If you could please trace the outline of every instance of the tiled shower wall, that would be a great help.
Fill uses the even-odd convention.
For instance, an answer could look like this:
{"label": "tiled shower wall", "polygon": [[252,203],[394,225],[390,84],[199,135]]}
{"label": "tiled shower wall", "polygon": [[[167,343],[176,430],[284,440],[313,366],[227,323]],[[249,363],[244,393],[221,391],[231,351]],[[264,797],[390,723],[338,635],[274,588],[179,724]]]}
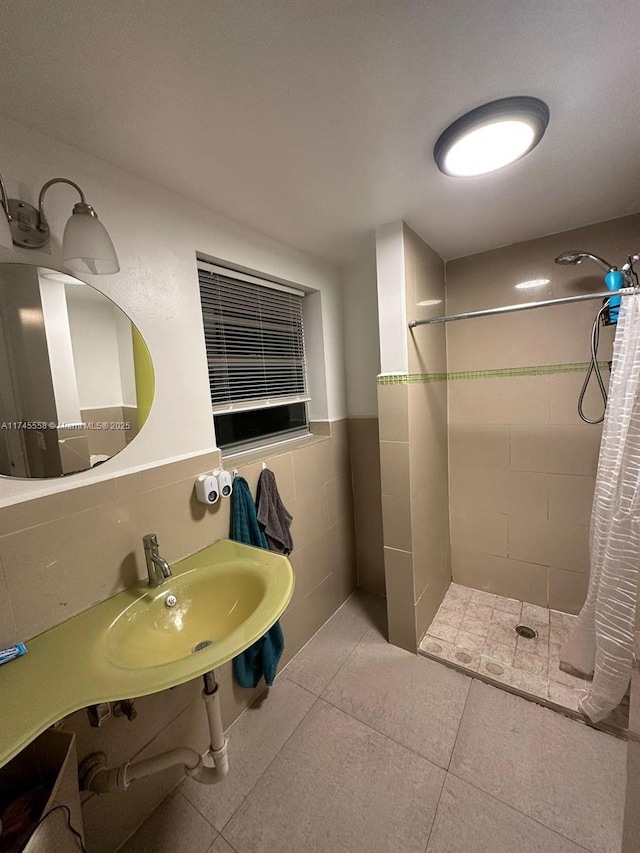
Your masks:
{"label": "tiled shower wall", "polygon": [[[584,425],[577,415],[576,404],[584,373],[581,365],[588,360],[591,325],[600,302],[588,302],[450,323],[447,328],[451,537],[453,580],[461,584],[573,613],[578,612],[586,593],[588,565],[588,527],[602,426]],[[579,249],[591,251],[620,266],[640,240],[640,215],[636,215],[448,262],[447,267],[447,314],[604,289],[602,274],[590,261],[575,267],[560,267],[552,262],[560,252]],[[599,360],[611,360],[613,328],[602,329]],[[533,290],[515,290],[516,283],[539,278],[550,278],[550,285]],[[416,329],[423,350],[438,333],[438,326]],[[601,405],[592,387],[584,405],[591,418]],[[441,370],[441,361],[431,358],[423,369],[431,373]]]}
{"label": "tiled shower wall", "polygon": [[[427,362],[434,371],[446,371],[445,333],[442,328],[431,337],[427,346],[419,346],[407,329],[408,364],[409,375],[380,377],[378,389],[385,575],[390,642],[414,651],[440,605],[450,581],[447,462],[447,386],[445,382],[433,384],[410,381],[411,377],[423,371]],[[403,231],[404,257],[404,292],[407,318],[422,314],[416,304],[426,300],[444,300],[444,265],[442,259],[405,224]]]}
{"label": "tiled shower wall", "polygon": [[[229,500],[207,508],[194,499],[194,479],[197,474],[220,466],[218,451],[6,507],[0,513],[0,639],[4,645],[29,638],[146,577],[141,537],[148,532],[158,533],[160,551],[171,563],[229,534]],[[292,527],[295,549],[291,559],[297,576],[294,596],[281,621],[286,642],[283,663],[289,660],[342,603],[355,587],[352,492],[347,421],[343,420],[324,425],[330,433],[261,453],[248,454],[227,463],[226,468],[238,467],[254,493],[263,460],[274,471],[284,503],[295,518]],[[79,760],[92,751],[104,750],[113,764],[186,744],[201,751],[206,748],[206,718],[200,697],[199,680],[136,701],[137,719],[112,718],[97,730],[90,727],[84,710],[65,719],[65,727],[77,732]],[[88,846],[95,853],[112,853],[179,781],[180,771],[170,771],[141,781],[125,793],[91,798],[82,807]],[[238,688],[233,681],[230,662],[218,670],[224,723],[227,727],[255,698],[257,691]]]}

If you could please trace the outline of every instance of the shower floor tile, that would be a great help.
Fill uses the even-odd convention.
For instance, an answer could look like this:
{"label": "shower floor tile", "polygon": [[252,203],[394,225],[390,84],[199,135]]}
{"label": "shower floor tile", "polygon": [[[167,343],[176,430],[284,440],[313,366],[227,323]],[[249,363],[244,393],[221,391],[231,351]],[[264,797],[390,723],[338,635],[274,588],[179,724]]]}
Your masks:
{"label": "shower floor tile", "polygon": [[[428,657],[445,661],[472,675],[476,675],[499,686],[506,685],[527,698],[559,707],[573,716],[582,718],[578,703],[588,689],[588,682],[577,674],[573,675],[560,669],[560,647],[569,636],[576,616],[469,588],[452,583],[431,625],[419,646],[419,652]],[[607,728],[625,730],[628,724],[628,704],[624,702],[605,722]],[[535,638],[520,636],[515,630],[519,624],[535,629]]]}

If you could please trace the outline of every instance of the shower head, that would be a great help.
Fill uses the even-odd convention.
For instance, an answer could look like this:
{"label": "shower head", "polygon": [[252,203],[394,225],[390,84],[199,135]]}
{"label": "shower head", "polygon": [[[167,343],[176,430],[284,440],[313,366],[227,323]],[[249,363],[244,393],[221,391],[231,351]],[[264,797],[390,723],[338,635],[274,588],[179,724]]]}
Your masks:
{"label": "shower head", "polygon": [[577,264],[581,261],[583,257],[582,253],[576,252],[566,252],[561,254],[555,258],[555,263],[561,265],[573,265]]}
{"label": "shower head", "polygon": [[586,258],[590,259],[596,263],[608,272],[617,269],[615,266],[610,264],[599,256],[588,252],[576,251],[564,252],[555,258],[555,263],[561,265],[576,265],[582,262]]}

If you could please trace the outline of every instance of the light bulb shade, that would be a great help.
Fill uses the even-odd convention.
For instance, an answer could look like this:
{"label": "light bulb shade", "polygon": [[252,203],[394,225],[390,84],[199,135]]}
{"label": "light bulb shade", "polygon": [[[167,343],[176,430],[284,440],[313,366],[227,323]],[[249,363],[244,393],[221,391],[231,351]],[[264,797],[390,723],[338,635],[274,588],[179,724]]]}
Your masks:
{"label": "light bulb shade", "polygon": [[9,223],[3,206],[0,203],[0,250],[13,250],[13,243]]}
{"label": "light bulb shade", "polygon": [[549,110],[546,104],[539,99],[527,96],[515,96],[497,100],[483,105],[465,114],[450,125],[439,137],[434,148],[434,158],[440,170],[446,174],[456,177],[466,177],[484,174],[500,169],[524,156],[538,144],[544,135],[549,119]]}
{"label": "light bulb shade", "polygon": [[75,210],[66,225],[63,237],[62,252],[64,265],[73,272],[97,275],[112,274],[117,273],[120,268],[114,247],[107,231],[95,214]]}

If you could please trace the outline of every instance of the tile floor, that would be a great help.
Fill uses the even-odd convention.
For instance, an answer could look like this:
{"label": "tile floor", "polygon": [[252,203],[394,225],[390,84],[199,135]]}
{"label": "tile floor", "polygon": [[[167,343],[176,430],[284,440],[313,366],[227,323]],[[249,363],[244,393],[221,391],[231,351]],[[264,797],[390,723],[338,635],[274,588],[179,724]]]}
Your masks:
{"label": "tile floor", "polygon": [[[559,668],[560,647],[569,635],[575,616],[458,585],[452,583],[441,606],[420,645],[420,652],[430,657],[442,659],[473,673],[479,673],[492,681],[513,687],[523,694],[548,701],[579,715],[578,702],[588,688],[588,682],[577,675],[572,675]],[[628,722],[628,704],[624,703],[607,721],[606,726],[625,730]],[[519,636],[514,629],[520,623],[534,628],[538,635],[534,640]]]}
{"label": "tile floor", "polygon": [[229,729],[231,770],[224,783],[208,788],[186,779],[121,849],[126,853],[460,853],[620,853],[625,783],[626,742],[432,661],[386,644],[382,600],[359,594],[351,598],[279,675],[273,687]]}

